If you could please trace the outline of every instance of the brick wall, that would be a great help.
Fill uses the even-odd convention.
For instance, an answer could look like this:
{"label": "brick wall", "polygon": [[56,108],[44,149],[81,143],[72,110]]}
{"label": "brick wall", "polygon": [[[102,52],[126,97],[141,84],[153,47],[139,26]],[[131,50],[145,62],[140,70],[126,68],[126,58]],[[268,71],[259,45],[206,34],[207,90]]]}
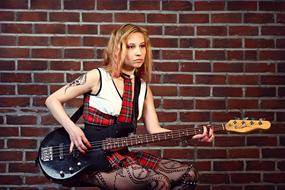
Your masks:
{"label": "brick wall", "polygon": [[[248,134],[218,133],[215,142],[211,144],[190,143],[184,146],[178,141],[159,143],[139,147],[160,156],[195,162],[201,173],[199,190],[236,189],[251,190],[255,189],[278,190],[285,189],[285,125],[284,101],[285,91],[284,65],[285,55],[285,3],[280,1],[182,1],[82,0],[0,0],[0,67],[1,71],[0,94],[0,190],[14,189],[56,189],[60,187],[46,180],[34,163],[40,141],[52,128],[58,126],[49,113],[44,104],[45,98],[52,92],[84,72],[100,65],[103,51],[112,29],[121,24],[131,22],[146,27],[149,31],[153,46],[155,65],[154,77],[151,84],[155,97],[155,102],[161,123],[165,127],[172,129],[191,127],[210,121],[218,125],[236,117],[265,118],[273,123],[269,131],[258,131]],[[80,98],[66,105],[66,109],[73,111],[82,102]],[[138,132],[145,132],[142,128]]]}

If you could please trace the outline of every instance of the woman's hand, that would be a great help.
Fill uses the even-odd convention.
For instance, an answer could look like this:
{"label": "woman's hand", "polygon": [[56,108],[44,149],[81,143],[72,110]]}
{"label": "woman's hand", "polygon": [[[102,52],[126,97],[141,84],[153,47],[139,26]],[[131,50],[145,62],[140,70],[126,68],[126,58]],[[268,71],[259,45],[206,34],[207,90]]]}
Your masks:
{"label": "woman's hand", "polygon": [[193,139],[197,140],[201,142],[212,142],[214,139],[214,130],[210,127],[212,126],[203,126],[203,133],[194,135],[192,138]]}
{"label": "woman's hand", "polygon": [[71,142],[69,152],[70,150],[70,154],[71,153],[75,145],[78,150],[82,153],[85,154],[88,150],[88,149],[92,147],[81,128],[74,126],[73,128],[72,126],[68,132],[70,137]]}

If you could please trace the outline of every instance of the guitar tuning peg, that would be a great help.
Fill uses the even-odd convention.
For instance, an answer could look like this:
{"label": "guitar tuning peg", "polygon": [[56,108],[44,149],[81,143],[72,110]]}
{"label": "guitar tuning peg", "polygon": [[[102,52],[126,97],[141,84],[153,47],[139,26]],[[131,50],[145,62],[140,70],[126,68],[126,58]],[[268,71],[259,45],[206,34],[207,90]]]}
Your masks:
{"label": "guitar tuning peg", "polygon": [[243,120],[248,120],[248,117],[244,117],[246,118],[243,118]]}

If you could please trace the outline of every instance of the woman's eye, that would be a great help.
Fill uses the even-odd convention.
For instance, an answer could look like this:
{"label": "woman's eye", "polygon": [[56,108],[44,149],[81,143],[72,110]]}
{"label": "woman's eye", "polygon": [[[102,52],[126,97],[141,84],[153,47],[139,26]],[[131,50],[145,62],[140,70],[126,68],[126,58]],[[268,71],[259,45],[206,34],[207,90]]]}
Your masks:
{"label": "woman's eye", "polygon": [[132,49],[136,47],[133,45],[128,45],[127,47],[128,49]]}
{"label": "woman's eye", "polygon": [[145,48],[146,46],[147,45],[144,44],[140,45],[140,48]]}

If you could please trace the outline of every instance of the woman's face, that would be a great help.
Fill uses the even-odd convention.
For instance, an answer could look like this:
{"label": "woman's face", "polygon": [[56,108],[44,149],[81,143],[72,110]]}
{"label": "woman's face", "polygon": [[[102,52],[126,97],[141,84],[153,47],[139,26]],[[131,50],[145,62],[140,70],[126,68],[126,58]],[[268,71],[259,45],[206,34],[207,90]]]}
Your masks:
{"label": "woman's face", "polygon": [[124,62],[123,69],[128,70],[130,71],[141,67],[145,60],[146,52],[146,45],[143,34],[138,32],[137,32],[129,35],[126,46],[127,50],[126,55]]}

